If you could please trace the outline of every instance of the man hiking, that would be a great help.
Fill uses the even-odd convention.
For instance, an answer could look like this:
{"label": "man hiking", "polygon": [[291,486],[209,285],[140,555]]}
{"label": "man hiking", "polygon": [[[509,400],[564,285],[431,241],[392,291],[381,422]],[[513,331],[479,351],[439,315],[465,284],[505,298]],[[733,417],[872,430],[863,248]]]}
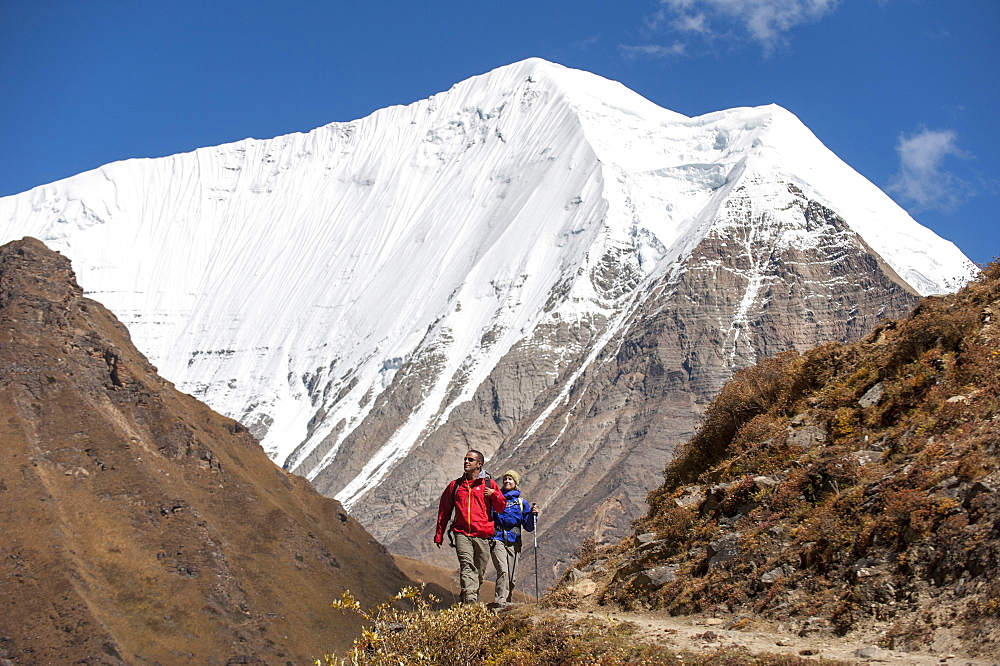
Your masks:
{"label": "man hiking", "polygon": [[[461,603],[474,603],[478,601],[479,588],[482,584],[491,553],[491,545],[495,531],[493,515],[504,510],[506,502],[498,484],[483,473],[484,455],[477,450],[468,450],[463,461],[464,475],[449,483],[440,498],[437,525],[434,541],[440,549],[446,528],[453,536],[460,567],[461,589]],[[455,518],[449,529],[448,523],[454,511]]]}

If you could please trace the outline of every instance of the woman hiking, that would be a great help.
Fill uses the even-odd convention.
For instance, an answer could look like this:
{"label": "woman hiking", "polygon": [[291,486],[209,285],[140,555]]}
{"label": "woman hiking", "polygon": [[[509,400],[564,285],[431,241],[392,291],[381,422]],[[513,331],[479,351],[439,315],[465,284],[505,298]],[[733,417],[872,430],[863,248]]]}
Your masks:
{"label": "woman hiking", "polygon": [[537,505],[531,505],[521,497],[519,488],[520,476],[515,470],[509,470],[502,475],[501,490],[506,501],[505,509],[493,517],[496,527],[491,550],[492,560],[497,573],[495,604],[500,607],[505,607],[512,602],[516,580],[515,576],[518,558],[521,550],[521,530],[535,531],[535,518],[538,512]]}

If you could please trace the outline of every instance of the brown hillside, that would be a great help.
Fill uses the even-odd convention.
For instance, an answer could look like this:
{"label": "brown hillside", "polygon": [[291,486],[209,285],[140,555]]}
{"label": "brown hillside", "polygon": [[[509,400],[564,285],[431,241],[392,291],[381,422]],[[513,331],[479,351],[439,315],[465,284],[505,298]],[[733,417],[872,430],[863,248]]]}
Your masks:
{"label": "brown hillside", "polygon": [[1000,264],[994,263],[957,295],[925,299],[907,320],[885,323],[857,344],[827,344],[805,354],[785,353],[736,374],[710,406],[700,430],[666,469],[664,485],[650,494],[648,515],[636,523],[635,535],[616,547],[588,549],[551,599],[572,606],[591,601],[663,609],[673,614],[706,613],[726,617],[737,627],[768,620],[804,634],[874,632],[883,647],[1000,657],[1000,427]]}
{"label": "brown hillside", "polygon": [[238,663],[303,664],[332,648],[345,647],[358,632],[359,623],[329,606],[347,588],[366,604],[382,602],[408,582],[384,549],[333,500],[318,495],[307,482],[276,467],[242,426],[172,388],[133,346],[126,330],[102,305],[83,297],[67,259],[28,238],[0,247],[0,534],[0,657],[19,664],[108,663],[215,664]]}

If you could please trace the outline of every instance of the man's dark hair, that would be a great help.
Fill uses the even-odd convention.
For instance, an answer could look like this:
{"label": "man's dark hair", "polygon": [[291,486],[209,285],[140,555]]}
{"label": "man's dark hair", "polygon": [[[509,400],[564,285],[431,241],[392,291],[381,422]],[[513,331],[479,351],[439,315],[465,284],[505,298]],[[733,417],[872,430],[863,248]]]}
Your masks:
{"label": "man's dark hair", "polygon": [[480,464],[484,464],[485,460],[484,454],[478,450],[474,450],[470,449],[468,453],[474,454]]}

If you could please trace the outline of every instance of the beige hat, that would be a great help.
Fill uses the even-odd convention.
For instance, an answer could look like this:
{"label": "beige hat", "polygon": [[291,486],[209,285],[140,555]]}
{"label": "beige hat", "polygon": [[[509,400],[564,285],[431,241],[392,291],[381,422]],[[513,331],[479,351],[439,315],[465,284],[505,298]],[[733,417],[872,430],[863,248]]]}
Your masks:
{"label": "beige hat", "polygon": [[515,486],[519,485],[520,481],[520,476],[515,470],[509,470],[505,472],[501,478],[501,481],[505,477],[510,476],[515,481]]}

